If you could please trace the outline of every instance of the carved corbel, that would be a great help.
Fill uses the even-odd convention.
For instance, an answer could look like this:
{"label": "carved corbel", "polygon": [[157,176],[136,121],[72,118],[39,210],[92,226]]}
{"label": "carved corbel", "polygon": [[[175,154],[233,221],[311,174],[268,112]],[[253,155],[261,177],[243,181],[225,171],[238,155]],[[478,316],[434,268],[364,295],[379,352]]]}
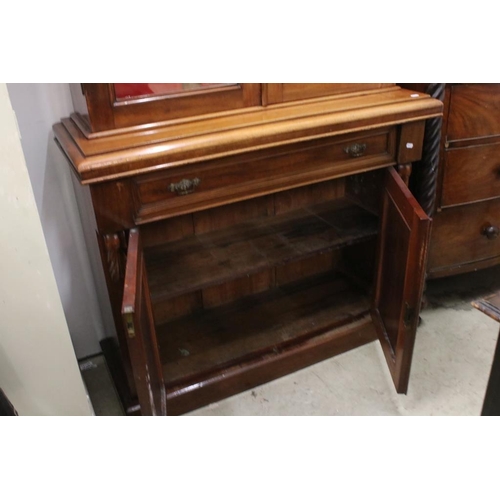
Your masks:
{"label": "carved corbel", "polygon": [[125,233],[123,232],[108,234],[103,236],[103,240],[106,253],[106,259],[107,261],[110,279],[114,282],[119,282],[124,279],[126,262],[126,240]]}

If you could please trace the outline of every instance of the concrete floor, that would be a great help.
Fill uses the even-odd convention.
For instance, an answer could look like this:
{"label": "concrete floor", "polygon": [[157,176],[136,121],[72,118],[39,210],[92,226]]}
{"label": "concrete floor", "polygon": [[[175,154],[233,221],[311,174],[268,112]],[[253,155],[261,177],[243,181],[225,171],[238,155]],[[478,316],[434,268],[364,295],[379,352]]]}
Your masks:
{"label": "concrete floor", "polygon": [[[487,295],[500,287],[500,267],[429,282],[427,288],[428,306],[421,314],[422,322],[417,333],[408,395],[396,395],[380,346],[375,342],[335,357],[269,383],[190,413],[197,416],[238,415],[361,415],[369,416],[386,415],[479,415],[488,378],[499,329],[499,324],[470,306],[471,300]],[[87,369],[82,371],[97,415],[123,415],[102,357],[87,361]]]}

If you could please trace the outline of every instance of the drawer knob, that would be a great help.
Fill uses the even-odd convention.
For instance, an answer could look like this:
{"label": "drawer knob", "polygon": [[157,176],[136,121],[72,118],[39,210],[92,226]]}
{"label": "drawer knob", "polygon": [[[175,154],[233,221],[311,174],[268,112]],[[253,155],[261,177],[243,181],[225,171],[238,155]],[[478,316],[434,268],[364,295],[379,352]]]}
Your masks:
{"label": "drawer knob", "polygon": [[183,196],[192,193],[195,189],[201,182],[199,178],[195,178],[191,180],[183,179],[177,183],[171,183],[168,188],[170,192],[174,192],[178,195]]}
{"label": "drawer knob", "polygon": [[500,233],[500,229],[496,226],[488,225],[483,228],[482,234],[486,236],[488,239],[492,240],[497,238]]}
{"label": "drawer knob", "polygon": [[352,157],[359,157],[363,155],[365,151],[367,146],[366,143],[355,143],[355,144],[348,146],[344,148],[344,152],[348,154]]}

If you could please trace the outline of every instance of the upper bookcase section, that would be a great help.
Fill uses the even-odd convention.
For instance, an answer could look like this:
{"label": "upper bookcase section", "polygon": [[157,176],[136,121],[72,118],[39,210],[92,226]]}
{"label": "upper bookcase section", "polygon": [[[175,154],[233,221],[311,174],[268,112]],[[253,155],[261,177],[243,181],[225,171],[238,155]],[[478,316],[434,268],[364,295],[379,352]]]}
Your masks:
{"label": "upper bookcase section", "polygon": [[303,83],[99,83],[71,84],[73,102],[82,130],[86,135],[119,129],[189,119],[196,117],[216,114],[237,113],[252,108],[326,97],[342,94],[364,92],[387,88],[395,85],[377,83],[373,84]]}

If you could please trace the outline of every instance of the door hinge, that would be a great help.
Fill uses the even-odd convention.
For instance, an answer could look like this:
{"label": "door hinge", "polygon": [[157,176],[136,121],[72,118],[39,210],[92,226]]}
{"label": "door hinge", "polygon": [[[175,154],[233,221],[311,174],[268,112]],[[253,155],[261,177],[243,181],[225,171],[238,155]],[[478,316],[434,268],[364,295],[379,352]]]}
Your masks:
{"label": "door hinge", "polygon": [[129,313],[124,315],[127,333],[129,338],[135,338],[136,334],[135,332],[134,319],[132,314]]}
{"label": "door hinge", "polygon": [[405,327],[410,327],[415,317],[415,308],[410,306],[407,302],[405,302],[405,306],[404,319],[403,319]]}

